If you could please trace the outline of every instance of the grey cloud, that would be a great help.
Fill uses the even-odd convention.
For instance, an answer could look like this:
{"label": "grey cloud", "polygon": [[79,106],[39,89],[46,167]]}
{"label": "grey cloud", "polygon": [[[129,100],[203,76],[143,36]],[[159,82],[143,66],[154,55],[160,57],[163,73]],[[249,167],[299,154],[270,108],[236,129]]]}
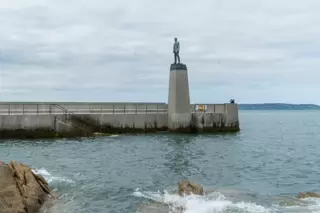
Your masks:
{"label": "grey cloud", "polygon": [[[320,2],[316,0],[310,0],[306,2],[284,0],[280,2],[275,0],[265,1],[245,0],[241,1],[231,0],[205,0],[200,3],[189,0],[168,0],[158,1],[138,0],[134,1],[122,0],[115,1],[53,0],[13,0],[0,2],[0,42],[2,73],[2,89],[6,100],[38,100],[50,98],[58,99],[110,101],[116,100],[167,101],[167,94],[169,67],[173,60],[172,49],[173,37],[177,36],[181,41],[181,60],[188,65],[192,101],[219,102],[228,100],[230,96],[242,101],[251,102],[267,101],[274,102],[281,101],[284,96],[294,102],[313,102],[312,92],[320,89],[316,79],[319,79],[319,41],[320,29],[316,27],[320,20],[318,13]],[[303,98],[291,92],[294,84],[304,92]]]}

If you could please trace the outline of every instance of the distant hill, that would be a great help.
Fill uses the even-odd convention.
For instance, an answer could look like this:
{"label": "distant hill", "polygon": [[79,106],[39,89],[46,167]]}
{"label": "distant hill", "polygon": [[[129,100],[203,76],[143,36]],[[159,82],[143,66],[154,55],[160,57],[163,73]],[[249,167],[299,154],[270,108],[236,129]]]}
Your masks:
{"label": "distant hill", "polygon": [[292,104],[274,103],[267,103],[263,104],[239,104],[239,109],[242,110],[320,110],[320,106],[319,105],[311,104]]}

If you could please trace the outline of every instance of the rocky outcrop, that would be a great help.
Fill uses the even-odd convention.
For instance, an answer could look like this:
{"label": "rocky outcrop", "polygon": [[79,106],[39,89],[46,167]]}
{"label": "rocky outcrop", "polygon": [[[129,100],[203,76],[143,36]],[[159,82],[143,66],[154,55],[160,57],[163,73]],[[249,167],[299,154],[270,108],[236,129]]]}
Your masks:
{"label": "rocky outcrop", "polygon": [[180,196],[187,195],[192,195],[190,194],[199,195],[203,195],[204,193],[203,187],[200,185],[193,182],[189,180],[181,180],[179,183],[178,188],[178,192]]}
{"label": "rocky outcrop", "polygon": [[299,192],[298,196],[296,197],[300,199],[307,198],[320,198],[320,194],[318,194],[314,192]]}
{"label": "rocky outcrop", "polygon": [[39,211],[45,200],[49,197],[54,197],[48,184],[45,179],[41,176],[34,173],[31,168],[26,165],[13,161],[8,164],[0,163],[0,213],[35,213]]}

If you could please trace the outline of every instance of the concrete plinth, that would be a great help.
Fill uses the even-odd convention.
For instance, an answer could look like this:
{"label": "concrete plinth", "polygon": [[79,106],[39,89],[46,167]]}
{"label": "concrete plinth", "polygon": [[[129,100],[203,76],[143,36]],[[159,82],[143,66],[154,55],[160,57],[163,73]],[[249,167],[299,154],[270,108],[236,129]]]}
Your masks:
{"label": "concrete plinth", "polygon": [[168,126],[169,130],[174,131],[186,131],[190,128],[191,120],[190,98],[189,89],[188,78],[188,74],[186,65],[182,64],[172,64],[170,68],[169,92],[168,105]]}

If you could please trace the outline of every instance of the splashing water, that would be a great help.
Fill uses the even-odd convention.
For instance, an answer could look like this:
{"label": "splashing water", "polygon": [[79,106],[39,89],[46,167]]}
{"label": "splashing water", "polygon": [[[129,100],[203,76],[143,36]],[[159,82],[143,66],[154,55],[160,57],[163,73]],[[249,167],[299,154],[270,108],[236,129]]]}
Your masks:
{"label": "splashing water", "polygon": [[[281,206],[276,204],[269,206],[264,206],[257,204],[253,202],[234,202],[230,200],[221,193],[219,192],[214,192],[210,194],[203,196],[192,195],[181,197],[177,194],[169,193],[168,191],[164,191],[164,193],[156,192],[140,191],[142,190],[138,189],[133,193],[134,196],[147,199],[153,201],[151,202],[160,203],[168,207],[167,211],[163,210],[159,210],[159,212],[177,213],[238,213],[284,213],[288,212],[293,213],[310,213],[320,213],[320,199],[309,198],[301,200],[298,205],[286,206]],[[144,211],[150,213],[152,212],[146,211]],[[152,203],[149,205],[153,205]]]}
{"label": "splashing water", "polygon": [[38,174],[44,177],[49,184],[56,182],[63,182],[71,184],[75,184],[75,181],[74,181],[70,179],[68,179],[64,177],[60,177],[51,175],[52,174],[48,172],[45,168],[43,168],[39,169],[31,170],[36,174]]}
{"label": "splashing water", "polygon": [[53,175],[44,168],[40,168],[42,169],[36,169],[32,170],[34,173],[40,175],[45,178],[45,179],[53,188],[54,186],[53,191],[54,191],[58,192],[59,198],[58,200],[51,200],[51,202],[46,203],[40,211],[40,213],[69,213],[80,212],[81,206],[80,208],[75,200],[76,195],[75,195],[71,193],[65,193],[65,188],[72,188],[76,185],[76,181],[66,178],[67,177],[55,176]]}
{"label": "splashing water", "polygon": [[270,211],[264,207],[253,203],[242,202],[234,203],[226,198],[224,195],[218,192],[214,192],[208,195],[204,196],[191,195],[182,197],[178,196],[180,195],[170,193],[164,190],[164,193],[156,192],[144,192],[137,189],[133,194],[137,197],[145,198],[156,202],[160,202],[169,206],[170,212],[177,212],[177,210],[182,209],[184,213],[217,213],[228,212],[259,213],[266,213]]}

